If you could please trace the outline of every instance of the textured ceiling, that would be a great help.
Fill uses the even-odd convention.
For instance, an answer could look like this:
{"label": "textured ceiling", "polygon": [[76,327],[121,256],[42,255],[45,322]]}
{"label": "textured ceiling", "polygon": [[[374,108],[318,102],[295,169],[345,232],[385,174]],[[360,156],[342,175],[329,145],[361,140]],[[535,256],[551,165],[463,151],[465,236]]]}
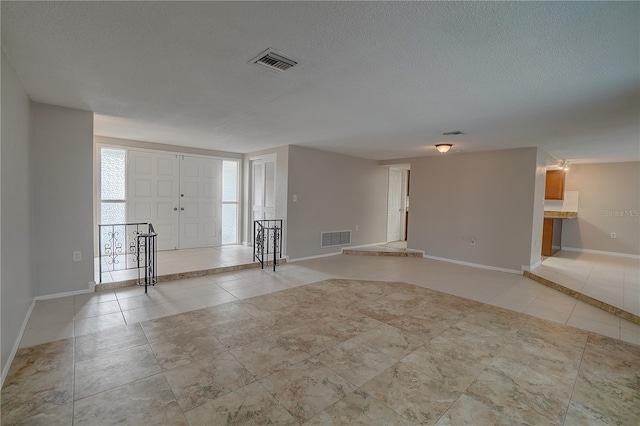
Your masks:
{"label": "textured ceiling", "polygon": [[[454,143],[454,151],[467,152],[537,146],[557,157],[579,162],[640,161],[640,3],[584,2],[27,2],[2,2],[2,43],[32,100],[96,112],[95,133],[99,135],[245,153],[286,144],[298,144],[373,159],[387,159],[436,154],[434,144],[440,142]],[[299,65],[280,75],[247,62],[269,46],[299,59]],[[466,136],[444,139],[442,132],[463,130]]]}

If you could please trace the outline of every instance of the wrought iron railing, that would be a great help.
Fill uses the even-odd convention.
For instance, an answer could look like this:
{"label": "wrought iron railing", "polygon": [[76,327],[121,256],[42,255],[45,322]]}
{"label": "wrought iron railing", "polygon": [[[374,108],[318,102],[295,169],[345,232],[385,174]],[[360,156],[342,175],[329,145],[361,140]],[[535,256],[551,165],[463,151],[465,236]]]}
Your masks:
{"label": "wrought iron railing", "polygon": [[282,256],[283,226],[283,219],[272,219],[270,220],[254,220],[254,227],[253,237],[254,249],[254,259],[261,263],[261,268],[264,269],[265,261],[269,263],[269,257],[271,254],[273,267],[274,272],[279,263],[278,261]]}
{"label": "wrought iron railing", "polygon": [[[102,284],[103,272],[109,272],[138,269],[138,284],[153,285],[157,282],[157,273],[155,263],[157,255],[156,234],[151,223],[140,222],[136,223],[104,224],[98,225],[99,251],[99,280]],[[144,273],[145,282],[141,282]]]}

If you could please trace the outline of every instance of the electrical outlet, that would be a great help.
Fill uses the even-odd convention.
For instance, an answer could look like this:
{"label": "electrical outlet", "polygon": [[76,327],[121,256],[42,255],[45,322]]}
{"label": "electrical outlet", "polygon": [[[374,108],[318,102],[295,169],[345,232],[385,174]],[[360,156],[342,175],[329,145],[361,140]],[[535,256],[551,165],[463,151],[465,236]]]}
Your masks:
{"label": "electrical outlet", "polygon": [[476,245],[476,241],[475,237],[471,237],[470,240],[470,244],[472,245]]}
{"label": "electrical outlet", "polygon": [[292,197],[292,201],[295,202],[297,202],[297,196],[295,193]]}
{"label": "electrical outlet", "polygon": [[610,238],[615,239],[617,238],[617,236],[615,232],[611,232],[610,237]]}
{"label": "electrical outlet", "polygon": [[74,251],[73,254],[73,261],[76,262],[81,261],[82,259],[81,251]]}
{"label": "electrical outlet", "polygon": [[359,226],[357,225],[355,225],[355,231],[358,231],[359,230]]}

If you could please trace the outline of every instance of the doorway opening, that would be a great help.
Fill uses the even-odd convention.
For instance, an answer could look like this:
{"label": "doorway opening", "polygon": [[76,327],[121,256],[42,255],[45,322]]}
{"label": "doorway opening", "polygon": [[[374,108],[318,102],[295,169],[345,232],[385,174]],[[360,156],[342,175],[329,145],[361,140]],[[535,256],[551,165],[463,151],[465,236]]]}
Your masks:
{"label": "doorway opening", "polygon": [[391,166],[389,170],[388,189],[387,220],[387,236],[386,240],[388,244],[394,244],[399,246],[396,248],[406,248],[406,243],[408,232],[409,182],[410,174],[409,165]]}

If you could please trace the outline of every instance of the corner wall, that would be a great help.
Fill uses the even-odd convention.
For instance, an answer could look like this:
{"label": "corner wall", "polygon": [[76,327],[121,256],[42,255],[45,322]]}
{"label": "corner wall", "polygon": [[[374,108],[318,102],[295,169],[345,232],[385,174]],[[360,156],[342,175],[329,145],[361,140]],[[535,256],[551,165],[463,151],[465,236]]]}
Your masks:
{"label": "corner wall", "polygon": [[[533,235],[538,233],[534,226],[534,218],[544,215],[538,172],[538,148],[526,148],[513,150],[434,156],[401,160],[411,164],[411,189],[408,234],[408,247],[424,251],[427,256],[520,272],[522,266],[529,267],[534,257],[532,250],[535,243]],[[541,239],[542,223],[540,219],[539,231]],[[540,197],[540,202],[535,204],[536,197]]]}
{"label": "corner wall", "polygon": [[[93,245],[93,113],[56,106],[34,103],[32,105],[32,132],[33,226],[34,277],[38,296],[75,291],[87,290],[94,276]],[[73,262],[73,251],[82,251],[82,261]]]}
{"label": "corner wall", "polygon": [[6,375],[13,352],[17,346],[22,327],[30,310],[36,294],[32,274],[32,232],[31,215],[32,207],[31,196],[32,182],[31,175],[30,116],[31,102],[16,73],[2,49],[1,66],[1,114],[0,164],[1,182],[0,203],[2,207],[0,218],[1,225],[0,260],[1,339],[0,343],[1,353],[2,379]]}
{"label": "corner wall", "polygon": [[[386,241],[388,176],[389,168],[379,166],[379,162],[297,146],[290,146],[289,150],[288,225],[287,232],[288,254],[294,259],[341,252],[342,247],[320,248],[321,232],[327,231],[352,230],[351,246],[355,246]],[[297,196],[297,202],[292,202],[293,194]],[[355,231],[356,224],[360,230]]]}
{"label": "corner wall", "polygon": [[[579,191],[578,218],[573,220],[563,220],[562,246],[582,250],[593,250],[640,256],[640,162],[623,162],[621,163],[573,164],[566,176],[565,191]],[[616,233],[616,239],[609,238],[612,232]]]}

